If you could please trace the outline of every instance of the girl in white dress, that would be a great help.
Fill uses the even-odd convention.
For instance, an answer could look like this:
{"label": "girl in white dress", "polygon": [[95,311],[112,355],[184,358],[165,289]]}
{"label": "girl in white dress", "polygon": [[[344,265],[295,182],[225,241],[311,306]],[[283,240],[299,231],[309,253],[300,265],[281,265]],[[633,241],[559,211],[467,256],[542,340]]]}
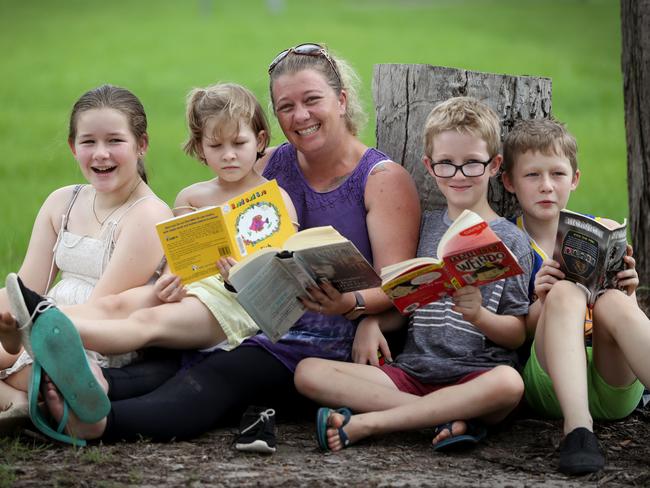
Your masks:
{"label": "girl in white dress", "polygon": [[[155,223],[171,217],[171,211],[165,203],[158,199],[147,184],[143,158],[148,148],[147,119],[142,103],[129,90],[104,84],[83,94],[73,107],[70,118],[68,143],[88,184],[66,186],[51,193],[41,207],[35,221],[26,255],[18,273],[27,286],[51,297],[60,305],[83,303],[145,284],[158,272],[163,255],[155,230]],[[0,429],[27,415],[25,390],[31,359],[25,353],[9,354],[0,347]],[[8,310],[6,291],[0,288],[0,310]],[[6,347],[13,352],[19,351],[20,346]],[[60,282],[50,287],[58,276]]]}

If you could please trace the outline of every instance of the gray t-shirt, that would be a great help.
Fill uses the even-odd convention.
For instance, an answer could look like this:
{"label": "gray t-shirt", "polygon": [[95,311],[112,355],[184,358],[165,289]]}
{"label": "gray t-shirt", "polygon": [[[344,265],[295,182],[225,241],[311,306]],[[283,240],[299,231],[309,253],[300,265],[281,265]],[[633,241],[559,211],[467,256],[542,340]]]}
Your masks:
{"label": "gray t-shirt", "polygon": [[[516,366],[516,352],[494,344],[477,327],[463,319],[461,314],[452,310],[453,303],[450,296],[415,310],[410,317],[407,340],[402,354],[397,357],[394,364],[423,383],[433,384],[454,382],[472,372],[490,369],[501,364]],[[525,273],[479,287],[483,298],[482,305],[492,312],[504,315],[522,316],[528,313],[528,284],[532,266],[531,249],[526,236],[517,226],[500,217],[489,224],[493,231],[498,235],[517,258]],[[440,239],[451,223],[445,208],[424,213],[417,256],[435,256]]]}

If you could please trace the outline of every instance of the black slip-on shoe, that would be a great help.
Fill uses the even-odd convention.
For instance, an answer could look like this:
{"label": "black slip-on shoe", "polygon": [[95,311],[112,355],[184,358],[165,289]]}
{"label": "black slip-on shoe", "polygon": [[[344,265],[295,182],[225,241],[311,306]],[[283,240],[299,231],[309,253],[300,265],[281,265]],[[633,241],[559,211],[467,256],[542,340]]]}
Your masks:
{"label": "black slip-on shoe", "polygon": [[563,440],[560,445],[559,462],[559,471],[565,474],[572,475],[581,475],[600,471],[605,466],[605,458],[599,446],[597,438],[593,432],[583,427],[579,427],[570,432]]}

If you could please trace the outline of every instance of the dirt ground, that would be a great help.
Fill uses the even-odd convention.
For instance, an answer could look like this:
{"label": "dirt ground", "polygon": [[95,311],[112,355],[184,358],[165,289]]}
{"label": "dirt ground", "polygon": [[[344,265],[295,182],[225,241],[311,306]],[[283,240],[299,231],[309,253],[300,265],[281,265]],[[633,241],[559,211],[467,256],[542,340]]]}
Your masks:
{"label": "dirt ground", "polygon": [[650,486],[650,410],[634,412],[626,421],[596,425],[596,431],[607,454],[607,467],[600,473],[578,478],[569,478],[556,472],[557,446],[560,440],[559,423],[526,418],[516,419],[490,434],[480,446],[464,453],[436,454],[429,446],[431,430],[386,436],[363,442],[338,453],[321,453],[316,447],[312,422],[278,424],[278,450],[274,455],[243,454],[232,447],[236,429],[218,429],[194,441],[159,444],[144,442],[101,445],[77,449],[45,443],[41,437],[24,432],[16,437],[0,439],[0,486],[192,486],[393,486],[504,487],[563,486]]}

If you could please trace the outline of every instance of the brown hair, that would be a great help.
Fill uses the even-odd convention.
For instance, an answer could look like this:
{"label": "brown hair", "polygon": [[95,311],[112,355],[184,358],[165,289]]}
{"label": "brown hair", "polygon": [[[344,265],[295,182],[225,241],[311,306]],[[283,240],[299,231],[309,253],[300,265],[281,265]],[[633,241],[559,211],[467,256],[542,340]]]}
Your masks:
{"label": "brown hair", "polygon": [[[219,131],[231,124],[238,124],[244,123],[250,126],[256,136],[263,130],[265,135],[264,148],[265,150],[271,138],[269,125],[264,112],[256,98],[252,92],[240,85],[232,83],[221,83],[202,88],[196,88],[190,91],[187,97],[186,119],[189,131],[189,136],[183,147],[184,153],[201,160],[201,143],[205,126],[208,120],[215,117],[220,121],[217,125]],[[260,158],[264,150],[257,154]]]}
{"label": "brown hair", "polygon": [[[292,74],[309,69],[319,72],[338,96],[344,89],[347,95],[347,103],[345,117],[346,128],[353,135],[357,135],[362,129],[365,124],[367,117],[360,102],[358,94],[359,77],[349,64],[345,60],[335,57],[331,52],[327,51],[331,64],[325,56],[302,55],[290,52],[281,60],[277,64],[270,73],[270,93],[272,106],[275,114],[275,105],[273,97],[273,83],[280,76],[286,74]],[[334,70],[333,66],[337,68],[338,74]],[[326,49],[323,44],[321,48]]]}
{"label": "brown hair", "polygon": [[451,130],[470,134],[480,138],[486,142],[490,158],[496,155],[501,151],[500,134],[500,124],[498,116],[491,108],[482,102],[472,97],[453,97],[435,106],[427,117],[424,128],[424,145],[425,155],[429,157],[433,154],[433,138],[440,133]]}
{"label": "brown hair", "polygon": [[[70,117],[68,140],[72,145],[76,137],[78,117],[80,113],[93,109],[110,108],[119,111],[126,116],[131,132],[138,142],[147,135],[147,118],[143,105],[135,95],[127,89],[106,84],[85,92],[73,106]],[[147,177],[143,159],[138,156],[137,169],[140,176],[147,184]]]}
{"label": "brown hair", "polygon": [[535,119],[518,121],[506,137],[504,143],[504,171],[511,174],[518,156],[529,151],[534,151],[549,156],[565,156],[570,162],[574,175],[578,168],[577,155],[577,143],[575,138],[560,121],[552,119]]}

